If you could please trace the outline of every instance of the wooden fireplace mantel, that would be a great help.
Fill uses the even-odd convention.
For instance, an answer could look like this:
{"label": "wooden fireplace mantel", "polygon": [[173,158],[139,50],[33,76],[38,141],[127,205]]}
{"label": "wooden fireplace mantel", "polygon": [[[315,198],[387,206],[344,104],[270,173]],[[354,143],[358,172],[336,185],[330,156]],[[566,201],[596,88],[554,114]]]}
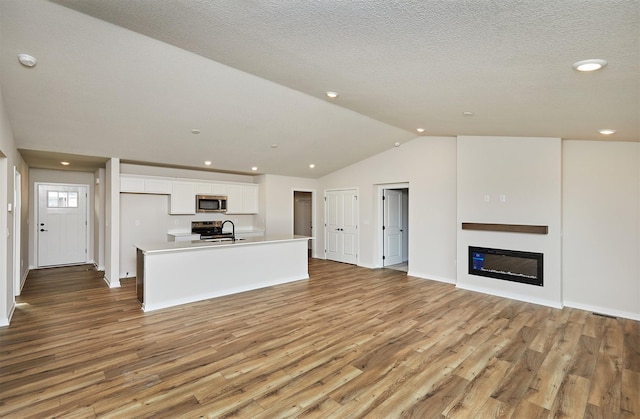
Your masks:
{"label": "wooden fireplace mantel", "polygon": [[548,226],[544,225],[533,225],[511,224],[475,223],[463,222],[462,227],[463,230],[470,230],[491,231],[520,233],[537,234],[548,234]]}

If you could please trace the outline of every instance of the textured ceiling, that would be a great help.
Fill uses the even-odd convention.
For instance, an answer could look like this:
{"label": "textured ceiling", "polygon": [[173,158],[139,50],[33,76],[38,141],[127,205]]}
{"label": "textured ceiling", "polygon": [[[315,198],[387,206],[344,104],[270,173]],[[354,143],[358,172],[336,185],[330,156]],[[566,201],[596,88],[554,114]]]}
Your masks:
{"label": "textured ceiling", "polygon": [[[640,129],[640,2],[611,0],[531,1],[476,0],[442,1],[406,0],[335,1],[91,0],[21,1],[0,0],[2,92],[20,148],[72,152],[197,167],[207,157],[218,169],[242,171],[255,164],[260,172],[317,177],[416,137],[416,127],[426,128],[424,135],[445,136],[468,135],[543,136],[590,140],[604,139],[596,130],[613,127],[617,134],[606,140],[639,141]],[[604,58],[610,63],[603,71],[587,74],[573,71],[572,62],[589,58]],[[28,51],[40,59],[37,67],[29,70],[18,67],[16,53]],[[341,93],[332,103],[322,93],[328,89]],[[188,133],[193,127],[203,131],[197,136]]]}

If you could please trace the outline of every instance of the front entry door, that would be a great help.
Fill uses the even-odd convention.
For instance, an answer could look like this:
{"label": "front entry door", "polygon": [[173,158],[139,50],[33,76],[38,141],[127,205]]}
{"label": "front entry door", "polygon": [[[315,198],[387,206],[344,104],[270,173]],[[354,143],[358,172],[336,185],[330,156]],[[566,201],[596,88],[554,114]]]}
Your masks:
{"label": "front entry door", "polygon": [[358,240],[357,234],[358,222],[358,207],[357,192],[354,188],[349,190],[333,191],[327,192],[325,197],[326,203],[326,259],[347,263],[357,264]]}
{"label": "front entry door", "polygon": [[38,267],[86,263],[87,259],[87,186],[79,185],[66,185],[38,184],[38,214],[37,219]]}
{"label": "front entry door", "polygon": [[383,262],[384,266],[388,266],[402,263],[403,255],[403,240],[402,217],[403,213],[402,202],[402,192],[399,190],[390,190],[384,190],[383,197],[383,243],[384,249]]}

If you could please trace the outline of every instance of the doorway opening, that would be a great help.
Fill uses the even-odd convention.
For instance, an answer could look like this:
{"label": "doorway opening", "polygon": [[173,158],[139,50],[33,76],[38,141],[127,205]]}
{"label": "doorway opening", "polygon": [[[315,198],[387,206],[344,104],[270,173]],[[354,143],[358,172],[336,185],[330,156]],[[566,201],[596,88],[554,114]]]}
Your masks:
{"label": "doorway opening", "polygon": [[380,248],[381,255],[380,266],[387,268],[408,272],[409,254],[409,189],[408,184],[395,184],[393,185],[382,185],[379,189],[381,206],[380,229]]}
{"label": "doorway opening", "polygon": [[[299,190],[293,190],[293,234],[305,236],[314,237],[314,195],[313,191]],[[308,240],[308,257],[313,257],[313,252],[314,240]]]}

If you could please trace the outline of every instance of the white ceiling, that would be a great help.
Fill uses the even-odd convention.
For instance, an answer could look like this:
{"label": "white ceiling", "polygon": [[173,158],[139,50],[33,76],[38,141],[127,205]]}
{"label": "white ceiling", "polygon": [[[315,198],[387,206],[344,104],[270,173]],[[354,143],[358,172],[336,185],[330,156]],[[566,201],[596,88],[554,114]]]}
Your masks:
{"label": "white ceiling", "polygon": [[[259,173],[318,177],[412,139],[418,127],[425,128],[424,136],[489,135],[616,141],[640,141],[640,2],[636,0],[531,0],[524,2],[497,0],[351,0],[225,1],[207,0],[0,0],[0,85],[18,148],[202,168],[204,160],[212,160],[214,169],[243,172],[256,165]],[[587,74],[572,70],[573,62],[590,58],[605,58],[609,64],[602,71]],[[17,62],[17,53],[30,53],[39,60],[36,68],[26,69]],[[607,139],[596,131],[605,127],[618,130]],[[341,93],[335,101],[323,96],[328,89]]]}

